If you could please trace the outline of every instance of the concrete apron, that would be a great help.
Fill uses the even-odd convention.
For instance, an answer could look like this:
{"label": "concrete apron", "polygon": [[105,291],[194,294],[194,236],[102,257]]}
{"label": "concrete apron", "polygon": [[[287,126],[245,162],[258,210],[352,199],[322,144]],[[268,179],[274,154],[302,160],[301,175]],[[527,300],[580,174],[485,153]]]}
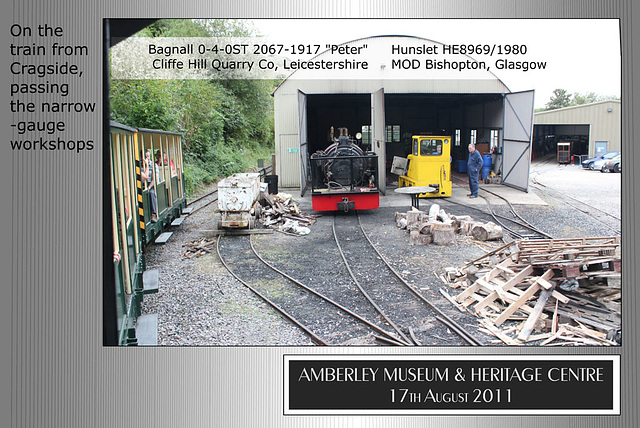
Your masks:
{"label": "concrete apron", "polygon": [[[543,206],[548,204],[532,191],[525,192],[506,186],[498,184],[484,184],[480,184],[479,196],[487,198],[492,205],[507,205],[506,201],[489,193],[481,189],[486,189],[505,198],[513,205],[536,205]],[[444,199],[472,206],[484,207],[488,203],[481,197],[470,199],[467,195],[469,192],[469,187],[455,181],[453,183],[452,196]],[[409,195],[396,193],[394,190],[397,186],[387,186],[387,190],[386,195],[380,195],[380,207],[395,207],[411,209],[411,199]],[[312,213],[311,205],[311,196],[310,191],[307,191],[304,197],[300,197],[300,192],[299,188],[286,188],[284,189],[279,189],[280,193],[286,193],[291,195],[298,204],[299,208],[308,213]],[[420,210],[428,210],[432,203],[437,203],[441,198],[422,198],[420,201]]]}

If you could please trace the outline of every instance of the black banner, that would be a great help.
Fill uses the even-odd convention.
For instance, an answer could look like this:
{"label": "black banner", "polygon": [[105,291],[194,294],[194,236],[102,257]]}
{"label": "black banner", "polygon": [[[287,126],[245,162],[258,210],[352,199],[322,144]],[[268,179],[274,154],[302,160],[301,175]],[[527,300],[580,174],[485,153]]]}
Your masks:
{"label": "black banner", "polygon": [[393,414],[415,411],[453,411],[491,413],[549,413],[614,414],[619,413],[619,360],[616,356],[596,357],[540,357],[479,356],[474,359],[465,358],[453,359],[408,356],[396,358],[344,357],[325,357],[285,356],[285,413],[364,413],[371,411]]}

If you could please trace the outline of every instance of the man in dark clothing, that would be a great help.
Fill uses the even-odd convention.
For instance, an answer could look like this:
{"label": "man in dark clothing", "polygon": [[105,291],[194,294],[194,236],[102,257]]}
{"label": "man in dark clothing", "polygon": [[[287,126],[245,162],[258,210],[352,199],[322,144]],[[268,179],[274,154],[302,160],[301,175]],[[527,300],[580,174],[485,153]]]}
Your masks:
{"label": "man in dark clothing", "polygon": [[479,152],[475,148],[475,144],[469,144],[468,148],[469,154],[467,165],[467,171],[469,176],[469,180],[470,192],[472,192],[467,195],[471,198],[477,198],[479,185],[478,178],[479,172],[483,165],[483,160]]}

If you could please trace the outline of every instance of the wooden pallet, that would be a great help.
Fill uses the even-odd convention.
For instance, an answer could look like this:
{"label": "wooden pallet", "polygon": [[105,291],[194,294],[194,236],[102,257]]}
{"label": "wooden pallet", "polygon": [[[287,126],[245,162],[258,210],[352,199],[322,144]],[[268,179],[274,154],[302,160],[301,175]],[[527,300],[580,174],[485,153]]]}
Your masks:
{"label": "wooden pallet", "polygon": [[[465,308],[481,318],[481,330],[494,335],[502,342],[510,344],[520,344],[533,338],[555,344],[616,344],[601,337],[604,332],[615,331],[619,326],[619,317],[610,313],[608,308],[619,306],[617,302],[608,306],[591,302],[574,292],[572,300],[555,288],[566,279],[619,277],[621,273],[621,260],[615,257],[620,245],[619,237],[534,240],[521,240],[498,248],[468,263],[460,270],[450,268],[454,274],[471,282],[469,286],[452,299],[460,308]],[[599,287],[597,296],[611,296],[611,301],[620,299],[619,288]],[[569,318],[580,325],[579,331],[573,326],[563,324],[560,333],[558,318]],[[548,329],[550,324],[552,329],[548,333],[532,335],[533,331],[541,326]],[[507,330],[498,328],[508,320],[522,321],[518,325],[510,324]],[[516,333],[516,339],[504,332]],[[448,271],[447,282],[451,283],[451,276]],[[602,330],[595,334],[590,328]],[[455,288],[460,286],[453,277]]]}

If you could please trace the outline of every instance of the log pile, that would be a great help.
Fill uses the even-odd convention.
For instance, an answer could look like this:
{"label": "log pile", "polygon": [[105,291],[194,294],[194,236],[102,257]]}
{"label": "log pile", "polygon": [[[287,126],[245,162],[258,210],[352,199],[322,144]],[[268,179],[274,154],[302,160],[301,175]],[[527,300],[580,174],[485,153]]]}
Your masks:
{"label": "log pile", "polygon": [[308,234],[308,227],[312,225],[316,222],[316,216],[310,215],[300,211],[298,206],[290,195],[281,193],[274,195],[270,195],[266,192],[261,192],[261,197],[260,201],[262,207],[260,215],[260,220],[263,226],[290,233],[299,234]]}
{"label": "log pile", "polygon": [[484,223],[476,221],[471,216],[458,216],[450,215],[440,208],[438,204],[433,204],[427,212],[413,208],[406,213],[396,212],[395,219],[397,227],[404,229],[409,233],[411,245],[424,245],[432,243],[439,245],[449,245],[456,242],[456,235],[469,236],[479,241],[500,240],[503,236],[502,228],[491,222]]}
{"label": "log pile", "polygon": [[447,268],[441,276],[443,281],[460,292],[451,299],[457,307],[467,310],[480,319],[481,331],[496,336],[498,341],[513,345],[536,341],[541,345],[559,346],[566,345],[615,345],[620,331],[620,291],[621,262],[618,256],[620,244],[619,237],[596,238],[521,240],[510,243],[494,250],[460,268]]}
{"label": "log pile", "polygon": [[186,243],[182,245],[183,249],[183,253],[182,255],[183,259],[188,259],[197,258],[205,254],[215,251],[213,248],[215,244],[215,240],[208,240],[204,238],[192,242]]}

